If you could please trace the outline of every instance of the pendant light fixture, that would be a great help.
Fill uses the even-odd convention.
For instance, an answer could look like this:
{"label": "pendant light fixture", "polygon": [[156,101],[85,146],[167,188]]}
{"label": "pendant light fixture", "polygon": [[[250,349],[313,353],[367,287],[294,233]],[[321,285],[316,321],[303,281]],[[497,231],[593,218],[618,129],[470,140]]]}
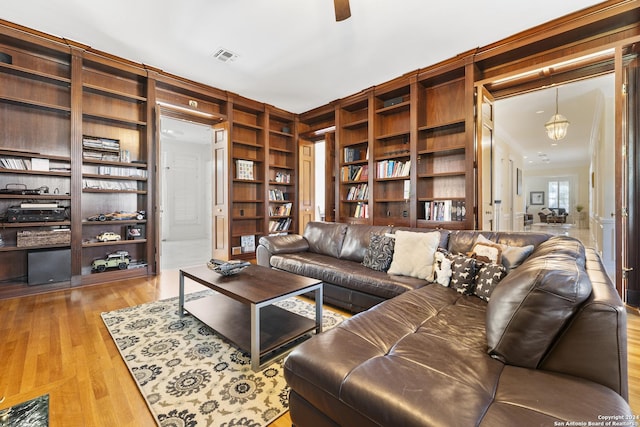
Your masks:
{"label": "pendant light fixture", "polygon": [[556,110],[555,115],[553,115],[545,125],[548,137],[553,140],[558,141],[564,139],[566,136],[568,127],[570,123],[564,116],[558,113],[558,89],[556,86]]}

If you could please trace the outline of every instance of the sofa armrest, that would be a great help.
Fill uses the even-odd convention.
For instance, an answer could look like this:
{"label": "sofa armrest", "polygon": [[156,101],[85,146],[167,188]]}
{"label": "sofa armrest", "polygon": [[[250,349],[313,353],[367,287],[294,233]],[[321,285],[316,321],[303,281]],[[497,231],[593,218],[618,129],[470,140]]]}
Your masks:
{"label": "sofa armrest", "polygon": [[287,253],[304,252],[309,250],[309,243],[302,235],[294,234],[288,234],[286,235],[264,236],[259,239],[259,244],[256,250],[256,256],[258,265],[267,267],[271,267],[270,259],[273,255]]}

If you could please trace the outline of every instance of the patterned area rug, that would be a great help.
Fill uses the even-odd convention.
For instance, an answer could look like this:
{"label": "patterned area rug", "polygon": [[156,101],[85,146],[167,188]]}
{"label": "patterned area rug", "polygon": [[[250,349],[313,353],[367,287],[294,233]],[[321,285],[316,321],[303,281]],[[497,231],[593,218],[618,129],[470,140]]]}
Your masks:
{"label": "patterned area rug", "polygon": [[[102,318],[160,427],[226,426],[263,426],[274,420],[288,409],[288,399],[289,391],[283,376],[283,358],[258,372],[253,372],[250,367],[250,356],[215,334],[211,329],[192,316],[179,317],[177,310],[178,298],[173,298],[133,307],[102,313]],[[293,298],[277,303],[281,308],[315,319],[315,305],[297,298]],[[323,310],[323,328],[326,330],[340,323],[345,317],[327,310]],[[186,295],[187,301],[203,297],[214,291],[208,290]]]}

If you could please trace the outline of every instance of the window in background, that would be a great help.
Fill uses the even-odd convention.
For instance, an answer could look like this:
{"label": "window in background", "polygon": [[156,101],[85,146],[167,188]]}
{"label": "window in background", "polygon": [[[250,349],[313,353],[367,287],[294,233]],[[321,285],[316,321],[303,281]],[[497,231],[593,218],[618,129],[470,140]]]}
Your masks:
{"label": "window in background", "polygon": [[570,189],[569,181],[548,181],[548,207],[551,209],[564,208],[567,212],[569,211]]}

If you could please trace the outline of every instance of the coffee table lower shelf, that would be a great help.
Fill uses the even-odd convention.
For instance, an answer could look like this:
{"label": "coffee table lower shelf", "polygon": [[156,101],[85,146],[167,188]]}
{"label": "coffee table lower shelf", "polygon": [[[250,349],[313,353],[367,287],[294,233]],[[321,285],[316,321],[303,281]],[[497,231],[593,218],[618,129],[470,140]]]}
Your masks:
{"label": "coffee table lower shelf", "polygon": [[[244,304],[220,294],[216,294],[185,303],[183,308],[187,311],[244,351],[251,353],[251,312],[250,305]],[[274,305],[268,305],[259,309],[260,327],[260,366],[264,366],[286,353],[289,349],[287,345],[316,330],[316,324],[315,320],[304,317]],[[269,356],[263,361],[263,356]]]}

